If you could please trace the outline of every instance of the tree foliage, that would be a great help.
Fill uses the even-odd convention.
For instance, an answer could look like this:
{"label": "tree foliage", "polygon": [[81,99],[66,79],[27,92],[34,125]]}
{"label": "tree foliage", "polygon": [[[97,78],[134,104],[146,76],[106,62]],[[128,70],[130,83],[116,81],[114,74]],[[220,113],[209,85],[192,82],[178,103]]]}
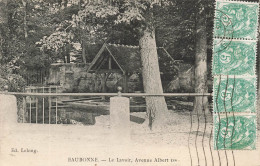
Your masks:
{"label": "tree foliage", "polygon": [[[148,26],[153,25],[156,33],[156,42],[158,47],[164,47],[174,59],[190,61],[192,64],[195,53],[196,21],[196,14],[198,11],[196,3],[192,0],[182,1],[184,0],[164,0],[160,1],[140,0],[131,1],[123,0],[105,1],[98,3],[95,1],[73,0],[50,0],[46,1],[40,0],[26,0],[26,22],[28,37],[29,38],[25,39],[24,22],[25,11],[22,0],[8,0],[5,10],[7,18],[7,22],[1,25],[1,34],[3,37],[1,41],[2,64],[8,64],[14,73],[21,73],[34,68],[45,68],[59,59],[63,60],[65,55],[72,53],[80,55],[84,46],[88,51],[87,45],[92,44],[99,44],[105,42],[132,45],[137,45],[143,29]],[[209,49],[208,50],[209,56],[211,49],[211,33],[213,22],[213,12],[214,7],[213,2],[205,0],[205,2],[209,2],[205,6],[207,13]]]}

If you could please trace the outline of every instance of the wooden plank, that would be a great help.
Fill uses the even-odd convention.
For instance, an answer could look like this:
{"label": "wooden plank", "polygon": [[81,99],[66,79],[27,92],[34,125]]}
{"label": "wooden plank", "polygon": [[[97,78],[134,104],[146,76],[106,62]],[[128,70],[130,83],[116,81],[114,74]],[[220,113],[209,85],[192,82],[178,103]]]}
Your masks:
{"label": "wooden plank", "polygon": [[80,109],[80,111],[89,112],[99,112],[101,114],[109,114],[109,104],[100,104],[98,105],[94,104],[90,104],[78,103],[74,102],[74,103],[67,104],[67,106],[71,108]]}
{"label": "wooden plank", "polygon": [[98,59],[99,58],[106,47],[106,43],[103,44],[103,45],[93,60],[90,65],[88,69],[87,70],[87,74],[89,72]]}
{"label": "wooden plank", "polygon": [[113,59],[116,63],[123,73],[124,75],[126,71],[124,71],[120,64],[119,64],[114,56],[108,48],[106,45],[106,47],[107,49]]}
{"label": "wooden plank", "polygon": [[65,100],[61,101],[66,103],[67,102],[81,101],[91,100],[96,99],[102,99],[99,97],[90,97],[92,98],[89,97],[87,98],[74,99],[70,100]]}
{"label": "wooden plank", "polygon": [[117,69],[109,69],[111,70],[107,69],[100,69],[94,72],[97,73],[118,73],[123,74],[123,72],[121,70]]}
{"label": "wooden plank", "polygon": [[117,69],[110,69],[112,70],[106,69],[101,69],[97,70],[91,70],[87,73],[95,73],[99,74],[106,73],[116,73],[123,74],[123,72],[121,70]]}
{"label": "wooden plank", "polygon": [[98,70],[103,66],[107,59],[107,57],[102,57],[104,58],[101,57],[99,61],[95,62],[97,63],[93,65],[93,67],[97,66],[95,70],[96,72]]}

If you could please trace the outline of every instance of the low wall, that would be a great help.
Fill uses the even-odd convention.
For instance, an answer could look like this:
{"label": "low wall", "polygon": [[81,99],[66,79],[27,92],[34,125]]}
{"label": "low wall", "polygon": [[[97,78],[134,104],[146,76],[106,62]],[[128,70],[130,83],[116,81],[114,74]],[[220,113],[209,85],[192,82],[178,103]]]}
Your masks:
{"label": "low wall", "polygon": [[50,74],[48,80],[48,84],[53,85],[59,85],[63,87],[64,91],[71,91],[75,85],[77,80],[85,74],[89,64],[85,64],[67,63],[54,63],[56,64],[52,64],[50,68]]}
{"label": "low wall", "polygon": [[[48,84],[53,85],[57,85],[62,86],[62,91],[65,92],[100,92],[102,91],[101,80],[101,74],[89,73],[86,72],[88,68],[89,64],[80,64],[66,63],[68,64],[62,63],[55,63],[57,64],[52,64],[50,70],[50,75],[48,80]],[[107,92],[117,92],[117,87],[119,86],[123,87],[123,79],[122,75],[117,73],[112,73],[108,78],[106,84],[107,88]],[[141,88],[140,90],[140,82],[138,77],[137,74],[133,74],[129,79],[129,92],[139,91],[143,89]],[[142,83],[141,86],[142,88]]]}
{"label": "low wall", "polygon": [[[90,64],[86,64],[66,63],[68,64],[61,63],[51,64],[50,75],[48,80],[48,84],[59,85],[63,87],[64,92],[102,92],[101,79],[101,74],[89,73],[86,72]],[[179,72],[177,75],[173,76],[168,80],[162,80],[164,92],[190,92],[190,93],[194,92],[194,87],[195,83],[194,76],[194,69],[193,64],[182,62],[179,66]],[[119,86],[124,87],[122,74],[114,73],[108,77],[106,85],[107,87],[107,92],[116,92],[116,88]],[[129,92],[143,91],[142,79],[139,79],[139,74],[132,74],[128,81],[128,86]],[[209,90],[212,89],[212,81],[210,76],[208,82]]]}

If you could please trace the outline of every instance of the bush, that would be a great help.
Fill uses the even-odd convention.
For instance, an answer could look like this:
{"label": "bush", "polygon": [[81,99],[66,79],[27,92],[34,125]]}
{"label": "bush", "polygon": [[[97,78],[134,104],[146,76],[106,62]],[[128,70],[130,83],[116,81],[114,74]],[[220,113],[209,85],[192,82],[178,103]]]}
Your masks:
{"label": "bush", "polygon": [[19,75],[15,74],[11,74],[10,76],[9,74],[8,82],[9,80],[8,87],[8,91],[15,92],[13,91],[18,92],[19,92],[23,91],[26,85],[26,83],[24,79]]}
{"label": "bush", "polygon": [[4,86],[8,85],[8,91],[13,92],[19,92],[23,91],[24,87],[25,89],[26,83],[25,81],[20,75],[16,74],[10,74],[12,73],[5,68],[4,67],[0,67],[0,91],[2,91],[4,90]]}

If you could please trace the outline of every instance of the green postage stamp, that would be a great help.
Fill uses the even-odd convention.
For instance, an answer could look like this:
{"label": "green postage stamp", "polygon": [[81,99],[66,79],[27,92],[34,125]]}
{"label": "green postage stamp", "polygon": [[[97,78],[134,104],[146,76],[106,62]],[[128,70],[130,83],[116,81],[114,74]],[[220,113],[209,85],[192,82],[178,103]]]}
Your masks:
{"label": "green postage stamp", "polygon": [[251,150],[256,149],[256,115],[235,115],[237,116],[230,115],[226,116],[222,114],[223,115],[217,116],[219,115],[214,115],[214,149],[217,150],[229,149],[236,150]]}
{"label": "green postage stamp", "polygon": [[216,1],[214,28],[213,54],[212,73],[214,78],[213,81],[213,104],[214,136],[214,149],[219,150],[251,150],[256,149],[256,78],[255,74],[256,66],[256,53],[257,43],[258,21],[259,5],[258,3],[237,1],[217,0]]}
{"label": "green postage stamp", "polygon": [[215,16],[214,31],[214,37],[238,38],[251,39],[256,40],[257,38],[258,16],[258,10],[259,6],[258,3],[249,3],[234,1],[217,1],[216,4]]}
{"label": "green postage stamp", "polygon": [[254,65],[256,61],[256,41],[244,40],[237,41],[237,40],[218,39],[214,39],[213,48],[213,66],[212,71],[213,75],[221,75],[219,74],[228,75],[255,75],[255,65]]}
{"label": "green postage stamp", "polygon": [[213,98],[214,108],[214,112],[251,112],[255,113],[256,111],[255,107],[256,101],[256,79],[255,77],[251,77],[243,78],[229,76],[229,78],[226,77],[228,76],[215,76],[213,85],[214,91]]}

